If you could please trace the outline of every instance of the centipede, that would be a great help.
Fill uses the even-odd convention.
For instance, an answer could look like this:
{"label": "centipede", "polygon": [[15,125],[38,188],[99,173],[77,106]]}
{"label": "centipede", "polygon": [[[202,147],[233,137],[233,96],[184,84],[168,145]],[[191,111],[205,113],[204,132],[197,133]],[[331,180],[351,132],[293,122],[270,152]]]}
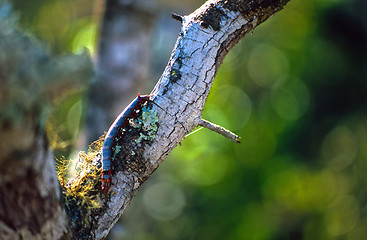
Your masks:
{"label": "centipede", "polygon": [[114,152],[113,148],[116,146],[116,141],[121,138],[125,134],[125,130],[129,125],[129,120],[137,116],[139,111],[147,103],[152,100],[151,99],[150,95],[142,95],[138,94],[138,96],[120,113],[107,132],[102,148],[102,180],[101,189],[104,194],[108,193],[111,186],[112,176],[112,159]]}

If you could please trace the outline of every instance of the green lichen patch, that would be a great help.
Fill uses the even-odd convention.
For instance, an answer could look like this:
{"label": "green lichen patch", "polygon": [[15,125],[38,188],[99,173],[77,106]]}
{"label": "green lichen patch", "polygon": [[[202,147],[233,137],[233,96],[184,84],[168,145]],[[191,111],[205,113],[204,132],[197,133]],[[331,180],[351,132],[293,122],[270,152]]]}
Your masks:
{"label": "green lichen patch", "polygon": [[122,137],[118,139],[116,144],[122,147],[119,151],[114,153],[115,158],[112,164],[113,168],[115,172],[120,171],[141,173],[145,172],[146,164],[147,164],[142,156],[144,150],[143,145],[149,143],[154,140],[156,133],[158,129],[158,119],[157,112],[151,108],[151,102],[145,105],[137,112],[138,114],[129,120],[129,125],[123,129],[124,133]]}
{"label": "green lichen patch", "polygon": [[117,145],[113,147],[113,149],[114,153],[112,157],[112,161],[116,158],[117,154],[121,151],[121,146],[117,144]]}
{"label": "green lichen patch", "polygon": [[136,143],[140,143],[142,141],[150,141],[154,140],[156,132],[157,132],[158,128],[158,119],[157,112],[149,107],[145,105],[142,109],[142,113],[141,118],[134,119],[133,123],[131,126],[135,128],[139,128],[142,130],[139,134],[139,138],[135,140]]}

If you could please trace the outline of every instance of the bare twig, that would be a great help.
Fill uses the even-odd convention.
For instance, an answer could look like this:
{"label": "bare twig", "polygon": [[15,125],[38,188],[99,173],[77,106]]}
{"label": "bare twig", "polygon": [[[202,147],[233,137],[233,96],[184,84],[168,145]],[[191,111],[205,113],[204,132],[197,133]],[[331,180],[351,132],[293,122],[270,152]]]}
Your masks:
{"label": "bare twig", "polygon": [[215,124],[203,119],[200,119],[198,123],[198,125],[208,129],[217,133],[229,139],[230,140],[235,142],[240,143],[239,139],[241,138],[237,135],[226,129],[225,128]]}

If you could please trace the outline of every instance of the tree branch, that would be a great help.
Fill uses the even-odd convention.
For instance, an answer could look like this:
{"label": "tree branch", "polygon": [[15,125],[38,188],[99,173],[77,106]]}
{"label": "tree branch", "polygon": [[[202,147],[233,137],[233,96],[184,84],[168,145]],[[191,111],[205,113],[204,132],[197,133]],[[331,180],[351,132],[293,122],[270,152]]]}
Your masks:
{"label": "tree branch", "polygon": [[[97,150],[87,154],[80,154],[82,159],[88,159],[86,167],[81,174],[63,187],[65,203],[62,205],[52,157],[42,130],[44,129],[43,112],[47,107],[46,100],[64,91],[46,87],[62,81],[68,84],[68,74],[63,66],[58,68],[60,61],[51,60],[50,56],[32,44],[30,40],[16,32],[9,31],[9,21],[4,22],[0,18],[0,48],[3,56],[11,56],[11,58],[0,58],[1,99],[0,132],[8,143],[0,145],[0,238],[5,239],[103,239],[122,214],[140,186],[151,175],[170,152],[184,139],[185,135],[199,125],[201,114],[216,73],[226,54],[243,36],[282,8],[289,0],[218,0],[207,2],[192,14],[182,17],[182,28],[168,64],[159,81],[150,95],[151,99],[138,116],[129,120],[130,128],[120,140],[123,150],[114,152],[116,156],[112,164],[115,172],[112,176],[111,191],[105,195],[101,193],[100,170],[99,166],[101,158]],[[77,59],[75,69],[69,66],[71,76],[79,76],[74,82],[82,81],[90,77],[90,62],[82,57]],[[73,195],[67,195],[68,186],[79,186]],[[92,199],[94,206],[82,201]],[[10,42],[22,43],[18,47]],[[146,117],[142,112],[151,114]],[[61,84],[61,89],[67,85]],[[101,146],[96,143],[97,148]]]}
{"label": "tree branch", "polygon": [[[168,64],[163,74],[151,94],[153,110],[157,112],[159,121],[159,127],[153,141],[139,146],[140,151],[136,152],[136,144],[131,142],[126,144],[123,158],[115,159],[114,165],[116,170],[112,182],[112,193],[104,199],[104,207],[94,217],[92,230],[95,239],[103,239],[123,212],[142,183],[151,175],[170,152],[184,139],[185,135],[198,126],[201,114],[216,73],[223,59],[228,52],[243,36],[282,8],[289,0],[275,1],[240,1],[219,0],[209,1],[193,13],[182,18],[182,28]],[[139,163],[139,169],[128,170],[131,162]],[[133,154],[128,153],[129,148]],[[124,169],[117,167],[123,165]]]}

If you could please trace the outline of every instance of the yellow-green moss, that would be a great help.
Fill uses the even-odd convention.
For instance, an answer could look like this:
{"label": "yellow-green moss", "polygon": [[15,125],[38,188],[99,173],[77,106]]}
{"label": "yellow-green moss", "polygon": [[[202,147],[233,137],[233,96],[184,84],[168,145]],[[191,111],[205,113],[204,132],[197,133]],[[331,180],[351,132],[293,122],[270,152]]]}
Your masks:
{"label": "yellow-green moss", "polygon": [[101,207],[100,190],[100,185],[101,173],[100,168],[97,163],[100,158],[99,154],[102,147],[105,136],[105,134],[89,146],[88,152],[83,151],[79,152],[78,160],[75,165],[76,176],[71,180],[67,179],[70,172],[71,160],[61,159],[56,161],[56,168],[57,174],[64,196],[67,207],[70,207],[74,212],[75,208],[82,209],[93,209]]}

